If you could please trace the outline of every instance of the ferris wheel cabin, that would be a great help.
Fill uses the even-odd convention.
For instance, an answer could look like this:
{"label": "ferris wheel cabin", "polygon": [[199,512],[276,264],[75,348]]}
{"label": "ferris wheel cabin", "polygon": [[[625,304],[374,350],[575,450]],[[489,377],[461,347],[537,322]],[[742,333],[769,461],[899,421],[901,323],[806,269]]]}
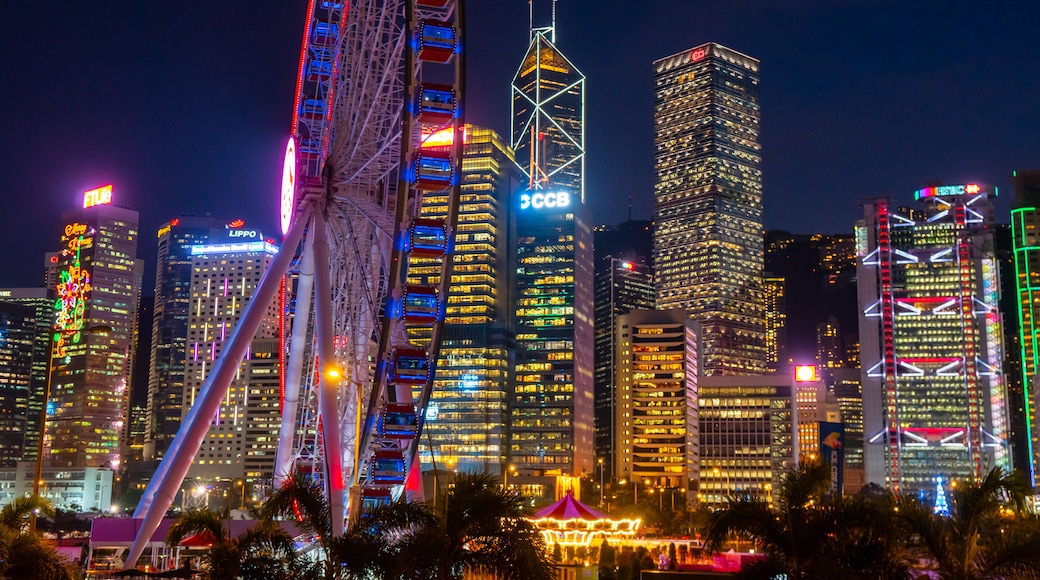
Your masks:
{"label": "ferris wheel cabin", "polygon": [[422,349],[398,349],[393,352],[389,362],[389,383],[395,385],[420,385],[425,383],[429,375],[430,367],[427,352]]}
{"label": "ferris wheel cabin", "polygon": [[419,60],[437,63],[446,63],[450,61],[457,49],[457,35],[454,27],[449,23],[428,20],[424,20],[419,23],[416,41],[417,46],[416,55]]}
{"label": "ferris wheel cabin", "polygon": [[414,182],[415,188],[424,191],[440,191],[452,185],[454,173],[454,166],[450,154],[436,151],[423,151],[417,155],[413,168],[415,177]]}
{"label": "ferris wheel cabin", "polygon": [[416,219],[412,223],[408,231],[405,250],[415,255],[430,257],[443,256],[448,250],[448,230],[443,221],[430,219]]}
{"label": "ferris wheel cabin", "polygon": [[389,439],[414,439],[418,431],[418,417],[413,405],[403,404],[389,404],[384,409],[379,419],[378,430],[380,436]]}
{"label": "ferris wheel cabin", "polygon": [[456,114],[457,105],[455,92],[452,86],[425,83],[420,86],[417,94],[416,119],[420,123],[432,125],[442,125],[448,123]]}

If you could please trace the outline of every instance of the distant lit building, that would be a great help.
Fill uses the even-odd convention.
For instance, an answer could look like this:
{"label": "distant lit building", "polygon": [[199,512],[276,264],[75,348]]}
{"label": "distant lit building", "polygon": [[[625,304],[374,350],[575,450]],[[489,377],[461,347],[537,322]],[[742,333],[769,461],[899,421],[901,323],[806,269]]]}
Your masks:
{"label": "distant lit building", "polygon": [[617,318],[617,384],[616,399],[614,476],[641,484],[693,493],[696,488],[700,468],[698,406],[698,340],[696,325],[683,310],[633,310]]}
{"label": "distant lit building", "polygon": [[830,316],[826,322],[821,323],[816,326],[816,362],[824,369],[838,368],[844,365],[843,357],[845,353],[842,343],[841,328],[835,316]]}
{"label": "distant lit building", "polygon": [[[41,472],[39,491],[41,497],[49,502],[56,508],[79,513],[99,512],[106,513],[110,511],[112,504],[114,473],[112,469],[91,467],[68,468],[44,468]],[[14,499],[30,496],[33,492],[33,483],[36,465],[35,461],[21,461],[12,466],[0,467],[0,507],[12,503]]]}
{"label": "distant lit building", "polygon": [[994,254],[992,188],[973,184],[922,188],[915,194],[921,208],[908,215],[893,209],[889,199],[863,200],[864,220],[857,227],[861,354],[866,480],[899,491],[934,492],[936,475],[950,480],[980,478],[990,467],[1011,468],[1008,444],[1008,413],[1004,378],[1001,315],[998,307],[999,277]]}
{"label": "distant lit building", "polygon": [[831,382],[829,386],[838,403],[845,434],[844,449],[845,466],[844,471],[844,494],[849,495],[855,494],[866,484],[863,459],[863,402],[859,368],[853,367],[830,369]]}
{"label": "distant lit building", "polygon": [[[39,444],[39,425],[42,414],[44,393],[46,388],[56,313],[53,290],[42,288],[12,288],[0,289],[0,302],[4,302],[26,306],[32,309],[35,326],[35,333],[31,343],[32,370],[25,418],[23,451],[21,459],[25,461],[36,461]],[[47,264],[51,263],[48,258]]]}
{"label": "distant lit building", "polygon": [[768,275],[764,278],[766,330],[765,339],[767,369],[774,372],[787,367],[786,344],[786,321],[787,317],[786,296],[786,277]]}
{"label": "distant lit building", "polygon": [[0,465],[10,466],[23,458],[30,391],[33,375],[33,343],[36,336],[36,313],[32,306],[0,301]]}
{"label": "distant lit building", "polygon": [[1023,449],[1015,455],[1020,457],[1015,466],[1027,474],[1032,484],[1036,486],[1037,472],[1040,467],[1040,371],[1040,317],[1034,313],[1040,304],[1040,171],[1029,171],[1017,171],[1013,174],[1014,192],[1013,208],[1011,214],[1012,242],[1019,334],[1018,340],[1021,354],[1021,378],[1016,400],[1009,401],[1009,406],[1017,412],[1012,415],[1018,425],[1013,425],[1020,434],[1016,442]]}
{"label": "distant lit building", "polygon": [[616,322],[619,317],[634,309],[650,310],[654,308],[655,301],[653,281],[649,265],[649,255],[639,261],[639,256],[633,255],[626,259],[616,256],[606,255],[597,260],[595,274],[595,421],[597,461],[604,460],[606,472],[613,473],[613,465],[616,406],[616,370],[619,362],[616,357],[618,336]]}
{"label": "distant lit building", "polygon": [[[820,422],[836,423],[842,422],[838,399],[828,390],[818,369],[814,366],[798,365],[795,369],[795,377],[797,412],[798,457],[820,457]],[[803,376],[807,367],[813,369],[809,376]]]}
{"label": "distant lit building", "polygon": [[724,374],[758,374],[766,371],[766,305],[763,288],[762,176],[759,137],[759,61],[713,42],[655,61],[655,154],[654,265],[659,309],[684,308],[702,325],[704,345],[702,375],[709,376]]}
{"label": "distant lit building", "polygon": [[[511,317],[512,282],[508,236],[511,212],[510,193],[517,183],[517,172],[512,151],[497,133],[486,128],[466,124],[462,164],[461,189],[453,257],[453,272],[449,288],[434,388],[429,402],[420,454],[424,469],[452,464],[458,470],[500,474],[506,460],[506,409],[512,363],[508,322]],[[413,257],[408,268],[409,284],[439,285],[440,259]],[[422,218],[446,219],[448,210],[448,192],[425,193],[421,213]],[[412,340],[422,344],[427,337],[417,337]],[[435,454],[430,456],[429,441]]]}
{"label": "distant lit building", "polygon": [[56,293],[58,308],[56,323],[53,368],[45,434],[45,460],[53,467],[104,467],[118,471],[122,461],[121,453],[129,402],[129,382],[135,353],[138,303],[140,296],[143,262],[136,257],[138,238],[138,212],[113,205],[112,186],[107,186],[84,193],[82,208],[64,213],[62,219],[61,250],[53,267],[57,275]]}
{"label": "distant lit building", "polygon": [[[275,299],[267,308],[239,371],[233,379],[188,473],[188,477],[204,481],[244,480],[254,485],[273,476],[273,467],[280,423],[278,364],[278,303]],[[187,326],[187,357],[185,362],[182,419],[194,403],[199,391],[252,296],[261,278],[277,252],[277,247],[265,240],[259,230],[234,228],[210,235],[208,243],[192,246],[191,302]]]}
{"label": "distant lit building", "polygon": [[829,235],[815,234],[814,241],[818,243],[820,251],[820,263],[822,270],[825,274],[825,284],[829,286],[839,286],[854,283],[856,263],[855,238],[852,234],[841,234]]}
{"label": "distant lit building", "polygon": [[188,323],[189,310],[192,305],[192,246],[207,243],[212,231],[218,231],[224,226],[219,220],[207,217],[182,216],[164,223],[157,231],[158,248],[154,289],[154,302],[147,404],[145,447],[143,453],[145,460],[160,460],[179,428],[183,410],[184,372],[187,353]]}
{"label": "distant lit building", "polygon": [[799,459],[797,433],[798,417],[794,377],[785,372],[760,376],[723,376],[701,377],[699,381],[700,465],[699,501],[703,504],[723,505],[731,495],[746,495],[771,501],[785,474],[796,466]]}

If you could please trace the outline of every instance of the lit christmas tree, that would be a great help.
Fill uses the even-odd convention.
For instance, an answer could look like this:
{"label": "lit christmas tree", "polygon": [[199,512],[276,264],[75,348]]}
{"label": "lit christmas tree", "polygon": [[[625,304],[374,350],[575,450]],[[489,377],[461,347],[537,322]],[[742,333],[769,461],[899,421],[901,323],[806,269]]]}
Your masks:
{"label": "lit christmas tree", "polygon": [[947,517],[950,515],[949,508],[944,488],[943,486],[944,480],[942,476],[936,476],[936,482],[937,488],[934,509],[935,514],[943,517]]}

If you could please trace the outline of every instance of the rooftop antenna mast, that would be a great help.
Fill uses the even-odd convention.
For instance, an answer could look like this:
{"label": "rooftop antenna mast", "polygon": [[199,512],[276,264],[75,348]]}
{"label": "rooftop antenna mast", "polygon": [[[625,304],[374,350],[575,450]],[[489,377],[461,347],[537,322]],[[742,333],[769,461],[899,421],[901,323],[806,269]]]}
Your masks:
{"label": "rooftop antenna mast", "polygon": [[556,5],[558,0],[552,0],[551,5],[551,11],[550,24],[548,27],[542,26],[536,28],[534,25],[534,7],[533,9],[534,0],[528,0],[529,8],[529,20],[530,40],[533,41],[536,34],[539,33],[547,34],[551,43],[556,44]]}

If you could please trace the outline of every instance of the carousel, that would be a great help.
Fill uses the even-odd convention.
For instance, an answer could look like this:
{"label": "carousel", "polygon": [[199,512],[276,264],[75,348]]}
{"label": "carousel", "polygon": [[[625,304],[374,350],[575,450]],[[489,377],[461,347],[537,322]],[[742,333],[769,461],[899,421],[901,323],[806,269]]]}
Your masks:
{"label": "carousel", "polygon": [[547,545],[576,546],[589,546],[605,540],[612,544],[633,539],[637,535],[641,523],[640,519],[613,519],[602,513],[587,506],[574,498],[572,491],[568,491],[559,501],[536,512],[531,521],[540,532]]}

